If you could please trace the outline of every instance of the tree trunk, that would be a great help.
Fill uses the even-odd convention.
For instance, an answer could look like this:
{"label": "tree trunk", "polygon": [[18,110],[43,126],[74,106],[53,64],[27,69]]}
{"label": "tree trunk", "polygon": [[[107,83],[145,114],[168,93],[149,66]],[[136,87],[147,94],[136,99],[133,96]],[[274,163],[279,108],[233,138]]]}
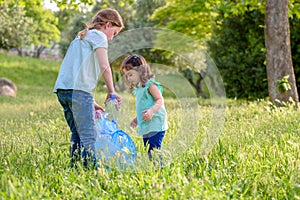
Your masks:
{"label": "tree trunk", "polygon": [[[180,71],[183,75],[186,78],[196,91],[197,95],[200,95],[202,98],[207,99],[208,97],[203,91],[201,84],[203,80],[204,82],[204,77],[200,73],[191,71],[190,69],[183,69],[185,70],[180,70]],[[196,83],[195,81],[196,79]],[[195,76],[197,77],[194,77]]]}
{"label": "tree trunk", "polygon": [[41,53],[46,49],[46,47],[42,45],[38,46],[36,46],[34,47],[35,51],[34,56],[36,58],[40,58]]}
{"label": "tree trunk", "polygon": [[[297,106],[299,101],[298,96],[294,72],[291,55],[290,38],[290,33],[288,17],[288,6],[289,0],[266,0],[266,7],[265,30],[266,59],[267,65],[268,89],[269,93],[270,101],[276,105],[280,105],[284,102],[288,102],[291,97]],[[282,80],[286,76],[288,76],[288,83],[284,86],[291,86],[281,89],[278,88],[279,85],[278,80]]]}
{"label": "tree trunk", "polygon": [[23,56],[23,51],[22,47],[19,47],[17,48],[18,56]]}

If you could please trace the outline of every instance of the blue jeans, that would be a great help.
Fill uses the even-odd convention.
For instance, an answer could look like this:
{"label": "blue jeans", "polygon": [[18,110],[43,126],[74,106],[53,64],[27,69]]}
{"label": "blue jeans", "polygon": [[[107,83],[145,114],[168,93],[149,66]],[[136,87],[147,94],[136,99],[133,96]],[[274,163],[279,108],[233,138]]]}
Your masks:
{"label": "blue jeans", "polygon": [[63,108],[65,118],[70,128],[71,133],[71,150],[70,148],[71,156],[71,166],[73,166],[75,161],[79,160],[81,156],[83,158],[84,166],[87,166],[89,160],[92,160],[94,165],[96,163],[95,152],[96,130],[95,122],[94,101],[92,94],[81,91],[75,90],[58,90],[57,93],[58,100]]}
{"label": "blue jeans", "polygon": [[143,139],[144,145],[146,148],[149,144],[148,155],[149,159],[152,160],[152,156],[151,152],[154,148],[159,149],[161,149],[162,141],[164,137],[165,133],[165,131],[160,131],[162,132],[152,132],[145,135],[143,135]]}

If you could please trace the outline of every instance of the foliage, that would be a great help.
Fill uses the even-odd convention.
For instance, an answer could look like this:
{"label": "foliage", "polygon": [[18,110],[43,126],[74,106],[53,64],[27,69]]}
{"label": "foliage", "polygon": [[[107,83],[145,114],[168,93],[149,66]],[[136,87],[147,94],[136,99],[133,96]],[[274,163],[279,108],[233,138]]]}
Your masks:
{"label": "foliage", "polygon": [[[209,40],[211,35],[214,38],[209,42],[210,48],[211,54],[217,65],[221,70],[222,75],[225,82],[227,91],[230,97],[261,98],[267,96],[267,83],[264,63],[265,63],[264,37],[263,28],[264,27],[265,1],[257,0],[243,1],[245,0],[238,0],[230,1],[226,0],[196,1],[187,1],[183,4],[181,1],[173,0],[167,0],[165,5],[154,12],[154,19],[160,20],[159,26],[166,27],[195,37],[200,43]],[[300,12],[300,5],[298,0],[291,0],[289,3],[289,13],[294,22],[291,27],[292,39],[297,38],[297,33],[298,28],[296,19]],[[292,46],[293,61],[297,63],[297,57],[299,48],[296,46],[299,42],[291,40]],[[244,31],[248,31],[248,38],[239,37],[235,32],[240,34],[244,26]],[[246,18],[250,24],[242,23],[243,18]],[[296,77],[299,77],[298,73],[299,69],[295,67]],[[228,42],[231,45],[228,52],[227,47]],[[246,41],[250,44],[247,48]],[[249,70],[249,73],[246,73],[245,69]],[[223,21],[228,24],[222,25]],[[215,43],[213,48],[211,43]],[[235,25],[235,19],[238,25]],[[201,80],[198,77],[197,81]],[[240,86],[241,82],[243,86]]]}
{"label": "foliage", "polygon": [[79,0],[81,1],[75,0],[50,0],[55,3],[59,9],[60,10],[79,10],[83,11],[87,6],[91,6],[95,3],[94,2],[93,0]]}
{"label": "foliage", "polygon": [[[192,63],[182,62],[183,58],[179,58],[180,55],[189,54],[195,50],[203,48],[203,44],[205,40],[210,37],[211,29],[210,23],[210,19],[213,14],[210,10],[209,5],[206,1],[193,1],[187,0],[183,5],[182,1],[174,0],[166,0],[162,6],[155,10],[151,18],[152,20],[156,22],[155,27],[160,27],[169,29],[174,30],[179,33],[189,37],[193,42],[193,44],[188,44],[180,39],[177,41],[178,45],[174,45],[178,55],[174,52],[167,52],[167,51],[162,54],[164,59],[160,60],[165,64],[167,60],[172,60],[167,62],[172,64],[172,65],[179,69],[179,70],[190,83],[194,88],[197,94],[207,99],[207,95],[202,87],[205,86],[204,79],[205,77],[200,74],[198,70],[193,70],[194,66],[189,66]],[[169,39],[159,35],[154,43],[158,44],[166,44]],[[177,39],[172,38],[173,41]],[[203,71],[202,75],[206,73]],[[207,68],[202,71],[208,70]]]}
{"label": "foliage", "polygon": [[156,26],[163,27],[183,33],[189,36],[193,37],[201,43],[210,35],[210,15],[213,13],[210,13],[209,4],[204,1],[198,1],[188,0],[183,3],[179,0],[166,0],[166,4],[155,11],[152,17],[153,20],[157,20],[159,22]]}
{"label": "foliage", "polygon": [[299,31],[300,23],[300,19],[298,15],[294,15],[294,16],[290,18],[290,41],[291,45],[292,59],[294,70],[296,81],[296,83],[298,94],[300,94],[300,38]]}
{"label": "foliage", "polygon": [[32,39],[34,45],[36,50],[35,53],[35,57],[39,57],[40,53],[40,47],[42,50],[46,47],[52,46],[52,42],[58,42],[60,33],[59,29],[57,28],[58,22],[58,21],[54,14],[49,10],[43,8],[41,0],[21,0],[20,3],[25,5],[26,15],[34,19],[34,23],[38,25],[35,31],[35,34],[31,35]]}
{"label": "foliage", "polygon": [[[10,9],[10,12],[4,12],[7,16],[6,23],[3,22],[4,30],[10,30],[5,32],[3,36],[6,40],[10,40],[11,45],[6,48],[10,48],[14,47],[19,49],[19,53],[22,54],[22,48],[28,48],[34,46],[35,48],[34,56],[39,58],[39,55],[44,48],[52,45],[52,42],[58,42],[60,33],[57,27],[57,20],[52,12],[43,8],[41,0],[19,0],[16,2],[11,0],[7,0],[2,6]],[[12,28],[12,25],[16,25],[16,28]],[[20,35],[20,39],[18,39],[17,35]],[[16,23],[19,19],[20,21]]]}
{"label": "foliage", "polygon": [[290,17],[295,16],[297,16],[297,18],[300,18],[300,4],[299,0],[290,0],[289,3],[289,15]]}
{"label": "foliage", "polygon": [[[212,47],[210,50],[213,58],[216,62],[226,83],[227,94],[231,97],[235,96],[238,97],[249,97],[249,93],[252,98],[262,98],[267,96],[267,86],[265,81],[267,77],[264,71],[265,54],[264,41],[264,34],[263,30],[264,24],[264,15],[265,11],[261,8],[256,6],[259,4],[248,8],[248,10],[254,10],[249,13],[241,12],[232,12],[229,8],[221,11],[219,11],[224,18],[224,20],[216,20],[215,28],[213,33],[214,37],[208,44]],[[299,34],[298,28],[299,20],[298,15],[300,10],[295,8],[300,4],[294,1],[290,1],[290,12],[294,13],[290,18],[291,46],[292,56],[298,91],[299,94],[300,83],[299,59],[298,60],[299,44]],[[242,19],[247,15],[257,22],[251,22],[244,24],[234,25],[235,21],[232,25],[220,25],[224,22],[231,20],[238,20]],[[241,27],[245,27],[245,30],[249,29],[249,33],[253,35],[251,42],[243,37],[237,35]],[[248,71],[243,65],[233,67],[234,63],[239,63],[243,60],[248,61],[252,56],[252,60],[247,67]],[[220,49],[226,44],[232,42],[232,48],[236,48],[236,52],[232,52],[231,49],[224,51]],[[223,43],[218,43],[217,38],[224,38]],[[256,72],[257,68],[256,66],[260,66],[260,72]],[[244,92],[241,87],[249,87]],[[245,41],[248,41],[249,46],[245,47]],[[250,13],[262,13],[256,16]],[[252,92],[248,93],[251,86]],[[255,40],[258,45],[254,46]],[[218,17],[217,19],[222,19],[222,17]],[[242,95],[238,95],[241,93],[245,93]]]}
{"label": "foliage", "polygon": [[285,92],[291,89],[291,87],[288,80],[289,76],[288,74],[286,77],[285,75],[282,79],[278,80],[277,81],[277,85],[278,83],[277,87],[280,92]]}
{"label": "foliage", "polygon": [[[9,74],[14,76],[20,90],[20,94],[16,99],[6,98],[0,98],[0,119],[0,133],[1,137],[0,148],[0,199],[7,199],[296,199],[300,196],[299,183],[300,178],[299,169],[300,165],[299,150],[300,145],[299,126],[300,113],[291,106],[282,107],[278,108],[263,101],[237,101],[228,99],[223,134],[208,155],[200,154],[202,135],[206,133],[210,123],[212,109],[209,103],[200,101],[198,106],[202,116],[199,121],[198,134],[193,143],[175,160],[160,171],[149,165],[146,170],[126,171],[119,171],[115,169],[106,170],[104,166],[100,166],[99,170],[85,170],[80,165],[77,169],[69,167],[69,130],[67,126],[60,106],[52,90],[59,63],[42,61],[37,59],[19,58],[0,53],[0,70],[10,69]],[[172,143],[182,117],[182,111],[175,99],[166,98],[165,103],[168,111],[170,127],[165,137],[163,146]],[[123,127],[133,137],[139,152],[143,152],[142,139],[136,136],[134,130],[127,128],[128,124],[124,123]],[[132,116],[134,108],[123,106],[122,120],[128,122],[128,116]],[[131,101],[130,97],[124,92],[124,102]],[[22,73],[30,71],[30,76]],[[104,100],[105,94],[99,94]],[[36,84],[32,77],[36,77]]]}
{"label": "foliage", "polygon": [[61,9],[54,13],[58,20],[58,26],[57,26],[60,31],[62,32],[66,29],[68,29],[68,24],[71,18],[75,16],[75,15],[79,15],[79,11],[78,11],[74,9]]}
{"label": "foliage", "polygon": [[77,36],[78,32],[86,28],[86,23],[88,23],[85,15],[79,15],[79,12],[78,15],[74,15],[66,25],[61,35],[62,37],[60,42],[60,46],[61,54],[64,55],[66,53],[70,43]]}
{"label": "foliage", "polygon": [[132,9],[136,12],[134,12],[131,20],[127,23],[129,27],[129,29],[147,27],[152,27],[156,24],[157,24],[159,20],[152,20],[151,17],[157,8],[158,8],[164,5],[166,1],[162,0],[138,0],[133,4],[132,5]]}
{"label": "foliage", "polygon": [[257,11],[258,11],[264,14],[265,13],[265,9],[266,1],[264,0],[246,0],[248,1],[242,0],[212,0],[211,3],[212,7],[210,7],[214,10],[221,10],[224,12],[224,16],[227,17],[233,15],[242,15],[248,12]]}
{"label": "foliage", "polygon": [[219,70],[225,84],[227,97],[248,98],[263,98],[268,95],[267,78],[266,69],[264,64],[265,60],[264,33],[263,24],[264,26],[264,15],[258,11],[248,12],[242,15],[224,17],[224,13],[220,11],[219,15],[216,19],[216,22],[211,39],[208,43],[209,51]]}
{"label": "foliage", "polygon": [[0,11],[0,48],[2,48],[8,50],[12,48],[15,48],[22,47],[30,45],[31,41],[32,41],[30,36],[34,34],[35,26],[36,26],[33,21],[33,18],[26,16],[26,12],[24,10],[24,6],[23,6],[16,4],[12,5],[2,4],[0,6],[1,13]]}

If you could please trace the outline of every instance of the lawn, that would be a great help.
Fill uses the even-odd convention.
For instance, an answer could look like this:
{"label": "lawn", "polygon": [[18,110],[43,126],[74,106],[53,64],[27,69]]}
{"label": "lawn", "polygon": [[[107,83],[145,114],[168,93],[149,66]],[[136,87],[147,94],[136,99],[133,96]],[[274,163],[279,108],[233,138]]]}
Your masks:
{"label": "lawn", "polygon": [[[134,98],[126,92],[120,92],[123,98],[119,122],[120,128],[129,134],[136,144],[138,153],[137,158],[139,162],[133,169],[127,170],[112,169],[108,170],[100,164],[99,170],[87,170],[79,166],[77,169],[69,167],[69,140],[70,134],[63,116],[63,112],[52,90],[59,68],[59,63],[36,59],[16,57],[0,53],[0,77],[6,77],[14,81],[18,87],[17,98],[0,97],[0,177],[0,199],[7,199],[300,199],[300,122],[299,110],[295,110],[293,106],[289,106],[277,108],[265,100],[247,101],[227,99],[223,126],[219,128],[215,138],[207,153],[203,153],[204,139],[212,133],[213,109],[209,102],[198,99],[194,105],[195,99],[189,98],[183,102],[191,102],[192,107],[182,105],[183,101],[171,95],[165,98],[165,103],[168,113],[169,127],[162,148],[174,150],[164,154],[166,164],[164,168],[160,170],[145,160],[146,155],[142,143],[142,139],[137,135],[136,130],[129,127],[129,121],[134,115]],[[103,105],[105,95],[101,87],[95,95],[96,100]]]}

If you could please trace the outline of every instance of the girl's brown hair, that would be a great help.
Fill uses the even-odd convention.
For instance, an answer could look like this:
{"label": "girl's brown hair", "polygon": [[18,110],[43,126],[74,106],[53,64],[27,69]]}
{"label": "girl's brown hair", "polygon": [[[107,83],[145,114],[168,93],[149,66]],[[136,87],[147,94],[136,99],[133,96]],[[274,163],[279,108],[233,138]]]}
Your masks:
{"label": "girl's brown hair", "polygon": [[[141,84],[143,88],[147,82],[150,78],[154,78],[155,76],[151,71],[150,67],[143,56],[137,54],[133,54],[126,57],[121,64],[120,69],[122,75],[123,75],[128,71],[133,69],[139,72],[141,77]],[[133,88],[136,86],[131,84],[127,81],[127,77],[125,75],[125,80],[129,86],[130,91],[133,91]]]}
{"label": "girl's brown hair", "polygon": [[92,24],[87,26],[87,29],[85,29],[79,32],[78,34],[80,38],[81,39],[82,39],[86,36],[87,30],[98,29],[99,29],[107,23],[109,22],[114,26],[118,27],[123,30],[124,26],[122,18],[118,12],[118,11],[115,10],[110,8],[105,8],[107,9],[101,9],[92,19]]}

